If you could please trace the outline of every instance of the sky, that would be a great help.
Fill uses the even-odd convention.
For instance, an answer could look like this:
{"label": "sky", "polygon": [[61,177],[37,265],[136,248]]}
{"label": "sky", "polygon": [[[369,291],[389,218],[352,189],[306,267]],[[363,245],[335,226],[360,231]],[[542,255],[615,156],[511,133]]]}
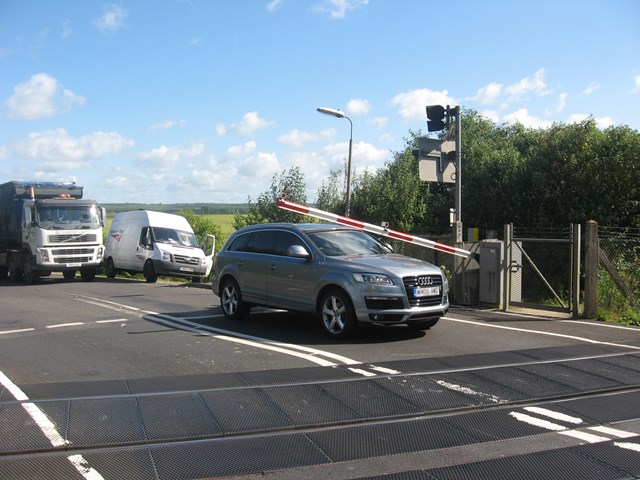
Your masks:
{"label": "sky", "polygon": [[[640,130],[640,0],[539,0],[535,1],[461,0],[121,0],[0,0],[0,183],[13,180],[73,181],[85,187],[85,197],[108,203],[244,203],[269,190],[274,177],[296,166],[303,172],[309,204],[316,200],[318,189],[333,171],[344,169],[351,137],[354,176],[381,168],[403,149],[411,131],[427,134],[425,106],[439,104],[472,109],[501,125],[518,122],[533,129],[594,118],[599,127],[624,126]],[[318,114],[318,106],[341,110],[348,119]]]}

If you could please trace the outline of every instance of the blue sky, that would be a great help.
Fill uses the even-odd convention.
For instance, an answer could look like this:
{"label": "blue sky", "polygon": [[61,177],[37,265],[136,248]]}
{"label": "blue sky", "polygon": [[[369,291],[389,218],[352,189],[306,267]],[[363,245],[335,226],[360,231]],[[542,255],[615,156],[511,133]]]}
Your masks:
{"label": "blue sky", "polygon": [[475,109],[495,121],[535,127],[578,121],[592,115],[601,127],[623,125],[640,130],[640,2],[635,0],[440,1],[424,0],[157,0],[153,1],[3,0],[0,4],[0,181],[23,180],[75,181],[85,187],[85,196],[104,202],[210,202],[243,203],[269,189],[272,177],[296,165],[304,172],[309,203],[316,199],[318,186],[334,170],[342,169],[348,153],[349,121],[317,113],[319,106],[341,109],[353,122],[353,166],[356,174],[381,167],[402,149],[409,130],[426,132],[425,105],[442,104]]}

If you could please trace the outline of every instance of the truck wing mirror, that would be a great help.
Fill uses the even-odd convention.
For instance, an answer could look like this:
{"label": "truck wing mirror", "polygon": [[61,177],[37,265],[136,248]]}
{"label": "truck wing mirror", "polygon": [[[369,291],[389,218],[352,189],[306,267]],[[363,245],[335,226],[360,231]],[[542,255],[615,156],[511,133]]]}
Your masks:
{"label": "truck wing mirror", "polygon": [[24,227],[27,228],[31,226],[33,221],[32,216],[32,212],[30,207],[25,207],[23,211]]}

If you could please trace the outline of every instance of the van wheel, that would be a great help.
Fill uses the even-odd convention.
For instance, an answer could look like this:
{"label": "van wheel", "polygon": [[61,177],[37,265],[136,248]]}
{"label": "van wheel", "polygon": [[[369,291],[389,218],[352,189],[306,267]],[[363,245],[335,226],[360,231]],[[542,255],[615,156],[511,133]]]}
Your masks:
{"label": "van wheel", "polygon": [[70,270],[70,271],[62,271],[64,279],[69,280],[73,280],[75,276],[76,272],[74,270]]}
{"label": "van wheel", "polygon": [[110,256],[106,262],[106,266],[105,271],[107,278],[115,278],[115,277],[117,273],[113,260]]}
{"label": "van wheel", "polygon": [[243,320],[249,315],[251,307],[242,300],[242,294],[236,281],[231,279],[224,280],[220,288],[220,298],[222,311],[226,318],[233,320]]}
{"label": "van wheel", "polygon": [[145,263],[143,271],[144,278],[147,283],[155,283],[158,279],[153,262],[149,260]]}
{"label": "van wheel", "polygon": [[333,289],[324,294],[321,301],[319,313],[325,333],[334,338],[347,338],[354,335],[358,331],[358,326],[353,305],[351,300],[345,292],[339,289]]}

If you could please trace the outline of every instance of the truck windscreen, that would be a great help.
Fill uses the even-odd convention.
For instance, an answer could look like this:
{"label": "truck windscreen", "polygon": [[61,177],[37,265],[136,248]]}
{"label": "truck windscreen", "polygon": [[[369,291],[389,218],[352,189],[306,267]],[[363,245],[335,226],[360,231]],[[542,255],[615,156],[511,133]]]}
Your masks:
{"label": "truck windscreen", "polygon": [[101,225],[98,208],[94,205],[55,205],[39,206],[37,209],[37,220],[40,227],[49,230],[95,228]]}

